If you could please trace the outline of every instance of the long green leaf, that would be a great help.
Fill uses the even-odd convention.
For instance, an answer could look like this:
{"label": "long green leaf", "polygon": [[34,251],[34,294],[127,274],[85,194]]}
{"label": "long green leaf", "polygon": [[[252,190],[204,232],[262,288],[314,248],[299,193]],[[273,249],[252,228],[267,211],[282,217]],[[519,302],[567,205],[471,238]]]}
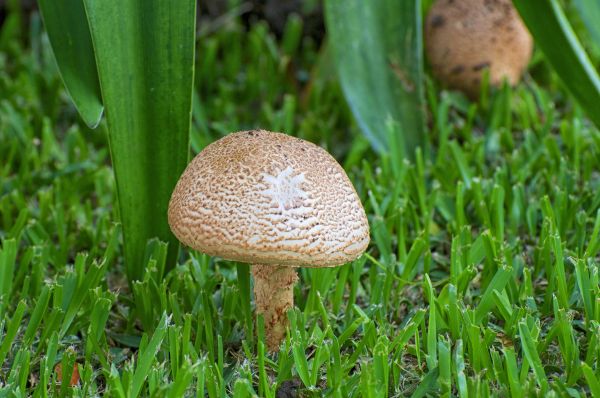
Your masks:
{"label": "long green leaf", "polygon": [[587,28],[597,47],[600,48],[600,2],[596,0],[574,0],[574,4],[578,10],[584,23]]}
{"label": "long green leaf", "polygon": [[96,65],[90,33],[82,0],[38,0],[40,10],[58,67],[65,86],[75,106],[85,123],[92,128],[96,127],[101,119],[103,109]]}
{"label": "long green leaf", "polygon": [[[325,5],[327,27],[336,60],[339,77],[347,100],[361,128],[376,149],[386,152],[395,141],[403,145],[407,154],[411,154],[414,149],[422,143],[424,131],[424,108],[421,7],[420,0],[397,1],[393,0],[326,0]],[[390,119],[398,124],[400,128],[394,133],[402,135],[393,140],[388,133]]]}
{"label": "long green leaf", "polygon": [[593,122],[600,127],[600,78],[584,49],[575,34],[557,0],[512,0],[518,10],[539,47],[565,84]]}
{"label": "long green leaf", "polygon": [[111,154],[116,177],[120,214],[123,226],[126,269],[130,280],[140,279],[143,272],[143,259],[147,240],[156,237],[170,244],[168,264],[172,266],[179,245],[170,231],[167,222],[167,208],[171,193],[187,162],[191,121],[195,32],[195,0],[162,0],[84,0],[95,50],[101,88],[107,116]]}

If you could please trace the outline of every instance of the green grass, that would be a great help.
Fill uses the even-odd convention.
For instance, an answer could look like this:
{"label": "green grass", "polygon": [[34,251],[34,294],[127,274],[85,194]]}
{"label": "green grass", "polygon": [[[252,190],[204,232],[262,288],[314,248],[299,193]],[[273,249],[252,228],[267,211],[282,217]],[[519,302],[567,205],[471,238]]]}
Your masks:
{"label": "green grass", "polygon": [[[372,244],[362,259],[335,269],[302,269],[295,291],[296,309],[290,313],[290,332],[278,357],[265,354],[260,321],[249,336],[251,311],[237,285],[237,264],[182,249],[177,266],[165,275],[165,245],[149,241],[146,277],[129,288],[125,275],[121,237],[105,130],[89,131],[78,118],[62,88],[38,19],[33,18],[27,39],[2,41],[0,60],[0,396],[177,396],[185,395],[274,397],[286,390],[301,396],[490,396],[592,396],[600,394],[600,135],[559,85],[538,53],[523,86],[486,94],[477,106],[428,82],[429,120],[428,146],[412,163],[376,156],[353,123],[325,52],[318,52],[314,41],[298,34],[299,20],[291,20],[286,37],[277,42],[260,23],[246,35],[234,20],[210,30],[199,41],[192,139],[193,152],[228,132],[255,127],[282,130],[320,144],[334,154],[346,168],[366,208],[372,231]],[[65,375],[77,365],[81,382],[75,387],[61,383],[54,368],[59,362]]]}

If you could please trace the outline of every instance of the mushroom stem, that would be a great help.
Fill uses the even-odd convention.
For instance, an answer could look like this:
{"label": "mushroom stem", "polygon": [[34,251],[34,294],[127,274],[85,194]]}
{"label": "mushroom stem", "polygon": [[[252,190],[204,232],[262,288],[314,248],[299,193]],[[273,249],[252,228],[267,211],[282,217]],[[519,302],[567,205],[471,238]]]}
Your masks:
{"label": "mushroom stem", "polygon": [[287,323],[287,310],[293,307],[293,287],[298,279],[295,269],[291,267],[255,264],[252,267],[252,274],[254,278],[254,290],[257,314],[262,314],[264,319],[265,331],[267,347],[270,352],[278,352],[279,346],[285,335]]}

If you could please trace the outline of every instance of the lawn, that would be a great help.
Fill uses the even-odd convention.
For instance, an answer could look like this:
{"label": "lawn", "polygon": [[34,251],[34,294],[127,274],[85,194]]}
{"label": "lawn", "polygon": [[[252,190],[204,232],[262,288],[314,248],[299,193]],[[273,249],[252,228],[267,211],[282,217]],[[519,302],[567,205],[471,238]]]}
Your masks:
{"label": "lawn", "polygon": [[600,396],[600,133],[578,107],[538,50],[522,83],[513,89],[505,85],[473,102],[428,78],[425,85],[428,105],[426,144],[410,161],[375,153],[355,122],[334,73],[333,54],[314,37],[303,33],[300,19],[290,18],[282,36],[276,37],[265,22],[255,22],[247,29],[235,15],[199,28],[191,136],[191,155],[229,132],[257,128],[286,132],[322,146],[340,162],[350,177],[365,208],[371,228],[371,244],[361,259],[334,269],[299,269],[288,335],[278,355],[266,352],[262,323],[255,323],[250,293],[239,288],[236,264],[182,248],[174,268],[167,264],[165,243],[149,241],[145,255],[148,270],[142,280],[127,284],[116,194],[105,123],[95,130],[85,127],[65,91],[38,14],[33,12],[26,29],[13,40],[0,40],[0,397],[49,396],[187,396],[334,397],[429,396]]}

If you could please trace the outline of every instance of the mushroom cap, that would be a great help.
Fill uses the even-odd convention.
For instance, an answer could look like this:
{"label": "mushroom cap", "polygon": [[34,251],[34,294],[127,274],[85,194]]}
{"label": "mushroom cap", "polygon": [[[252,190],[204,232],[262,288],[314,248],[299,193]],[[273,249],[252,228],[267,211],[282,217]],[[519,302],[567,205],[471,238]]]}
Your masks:
{"label": "mushroom cap", "polygon": [[437,0],[429,11],[425,27],[425,41],[427,56],[434,74],[449,87],[461,90],[473,98],[478,96],[484,69],[489,68],[490,85],[497,86],[506,78],[511,85],[515,85],[519,80],[531,57],[533,45],[531,37],[510,0]]}
{"label": "mushroom cap", "polygon": [[364,209],[352,184],[343,169],[329,153],[312,143],[280,133],[275,133],[262,130],[254,130],[233,133],[209,145],[192,160],[178,181],[169,203],[168,220],[172,231],[182,243],[207,254],[241,262],[295,267],[300,266],[320,267],[340,265],[355,259],[365,251],[369,242],[369,228]]}

